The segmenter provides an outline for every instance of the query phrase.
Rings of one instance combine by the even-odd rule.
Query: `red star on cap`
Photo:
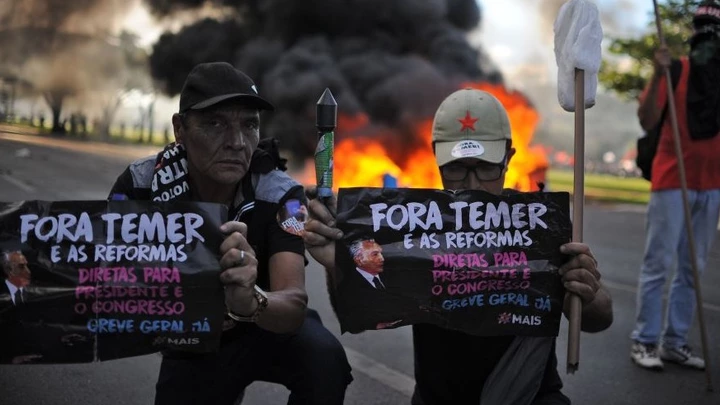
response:
[[[463,118],[458,120],[462,125],[461,131],[468,129],[475,131],[475,127],[474,126],[476,121],[477,123],[478,119],[479,118],[472,118],[470,115],[469,110],[466,111],[466,116]]]

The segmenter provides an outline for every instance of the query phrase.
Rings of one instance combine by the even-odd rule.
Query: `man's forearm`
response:
[[[640,105],[638,111],[638,117],[643,130],[648,131],[657,125],[661,118],[662,113],[662,109],[658,107],[657,99],[660,82],[663,76],[661,73],[655,73],[651,79],[650,84],[646,97]]]
[[[263,329],[277,333],[287,333],[294,332],[302,326],[305,316],[307,304],[307,294],[303,291],[299,289],[289,289],[280,291],[268,292],[268,305],[257,320],[257,325]]]
[[[609,292],[604,285],[597,292],[594,300],[583,307],[582,316],[581,330],[585,332],[593,333],[602,331],[610,327],[613,321],[612,300]]]

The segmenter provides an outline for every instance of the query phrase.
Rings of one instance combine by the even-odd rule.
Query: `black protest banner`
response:
[[[227,217],[227,207],[215,204],[184,202],[165,203],[132,201],[66,201],[58,202],[29,201],[14,203],[0,203],[0,260],[3,270],[0,282],[0,363],[77,363],[108,360],[146,354],[166,349],[194,352],[209,352],[217,349],[222,331],[224,312],[224,293],[218,277],[218,250],[223,237],[219,229]]]
[[[429,323],[478,335],[556,336],[559,329],[564,291],[557,269],[567,258],[558,249],[571,238],[568,193],[509,193],[499,196],[480,191],[449,191],[422,189],[341,188],[338,197],[338,226],[345,235],[336,250],[337,276],[337,293],[334,298],[342,331],[356,333],[364,330],[392,328],[410,324]]]

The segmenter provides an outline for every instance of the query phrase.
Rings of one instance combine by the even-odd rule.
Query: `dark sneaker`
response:
[[[655,344],[646,344],[635,341],[631,348],[630,356],[634,363],[643,368],[659,371],[663,370],[663,363],[658,354],[657,345]]]
[[[691,348],[687,345],[676,348],[664,347],[666,346],[661,347],[659,352],[662,359],[671,362],[684,366],[701,370],[705,369],[705,363],[704,359],[693,354]]]

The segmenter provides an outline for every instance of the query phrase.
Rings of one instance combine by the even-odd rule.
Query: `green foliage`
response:
[[[614,203],[627,203],[647,205],[650,194],[650,183],[642,178],[625,178],[604,174],[585,173],[585,181],[584,196],[588,200],[600,201]],[[562,170],[548,170],[547,177],[548,186],[550,191],[561,191],[573,193],[573,172]]]
[[[607,50],[611,56],[603,61],[599,75],[599,82],[606,88],[615,92],[621,97],[628,100],[637,99],[653,71],[653,55],[659,44],[655,15],[651,12],[651,18],[646,33],[636,38],[610,38],[610,44]],[[699,1],[685,0],[667,0],[658,4],[658,9],[664,36],[667,44],[673,56],[677,57],[688,54],[689,50],[688,41],[692,33],[692,16]]]

